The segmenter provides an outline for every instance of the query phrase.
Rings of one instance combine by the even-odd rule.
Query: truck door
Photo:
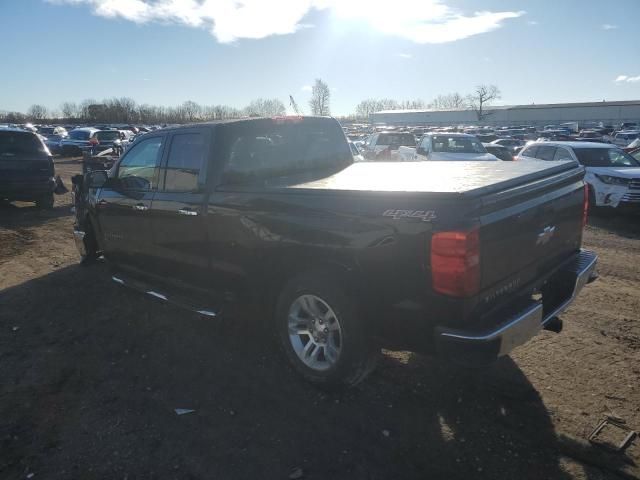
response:
[[[149,213],[153,196],[158,184],[159,168],[166,135],[157,134],[144,139],[132,147],[122,158],[118,165],[115,177],[110,179],[101,190],[96,199],[99,225],[105,242],[105,251],[109,258],[122,266],[144,271],[148,268],[152,258]]]
[[[165,276],[169,276],[181,283],[196,285],[206,285],[209,268],[209,246],[204,221],[206,212],[204,206],[207,196],[205,186],[206,169],[211,151],[211,128],[189,128],[176,131],[170,135],[167,154],[160,171],[160,186],[154,197],[150,214],[154,248],[154,273]]]

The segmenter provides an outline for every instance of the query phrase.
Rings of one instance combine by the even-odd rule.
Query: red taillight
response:
[[[469,231],[438,232],[433,235],[431,245],[431,255],[432,285],[435,292],[458,297],[467,297],[478,293],[480,286],[480,252],[479,231],[476,229]]]
[[[583,214],[583,229],[587,224],[588,217],[589,201],[589,186],[585,182],[584,189]]]

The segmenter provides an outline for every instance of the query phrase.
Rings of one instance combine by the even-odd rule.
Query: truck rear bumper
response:
[[[585,250],[581,250],[574,260],[561,271],[559,275],[570,277],[573,287],[567,296],[551,304],[545,303],[545,299],[533,302],[509,318],[509,320],[490,330],[482,332],[470,332],[441,328],[437,328],[435,332],[437,349],[439,353],[456,362],[471,365],[480,365],[489,363],[501,356],[508,354],[516,347],[525,343],[537,334],[548,323],[571,305],[584,286],[597,278],[596,271],[597,257],[595,253]]]

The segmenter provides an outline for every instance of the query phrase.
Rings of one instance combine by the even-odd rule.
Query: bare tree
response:
[[[309,102],[312,115],[325,116],[330,115],[330,90],[327,84],[320,79],[316,79],[312,89],[311,98]]]
[[[286,108],[282,101],[278,99],[265,99],[259,98],[250,102],[250,103],[244,110],[245,115],[250,116],[264,116],[268,117],[273,116],[281,116],[286,114]]]
[[[467,104],[465,98],[457,92],[447,94],[443,95],[438,95],[429,105],[430,109],[441,110],[452,110],[461,109],[465,108]]]
[[[27,116],[28,116],[30,120],[37,121],[45,119],[47,116],[48,112],[46,107],[42,105],[38,104],[34,104],[29,107],[27,112]]]
[[[467,96],[467,101],[469,108],[473,110],[476,114],[478,122],[482,122],[486,117],[492,114],[492,112],[487,112],[486,107],[494,100],[501,98],[501,93],[497,86],[493,85],[478,85],[473,93]]]
[[[184,121],[191,123],[197,121],[201,117],[202,111],[202,107],[198,104],[190,100],[184,102],[180,107],[182,115],[183,115]]]
[[[60,109],[64,118],[69,119],[78,117],[79,109],[75,102],[63,102],[60,107]]]

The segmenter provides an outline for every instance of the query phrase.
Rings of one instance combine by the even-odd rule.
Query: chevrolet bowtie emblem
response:
[[[538,234],[537,238],[536,245],[544,245],[548,243],[554,235],[556,227],[554,226],[547,226]]]

